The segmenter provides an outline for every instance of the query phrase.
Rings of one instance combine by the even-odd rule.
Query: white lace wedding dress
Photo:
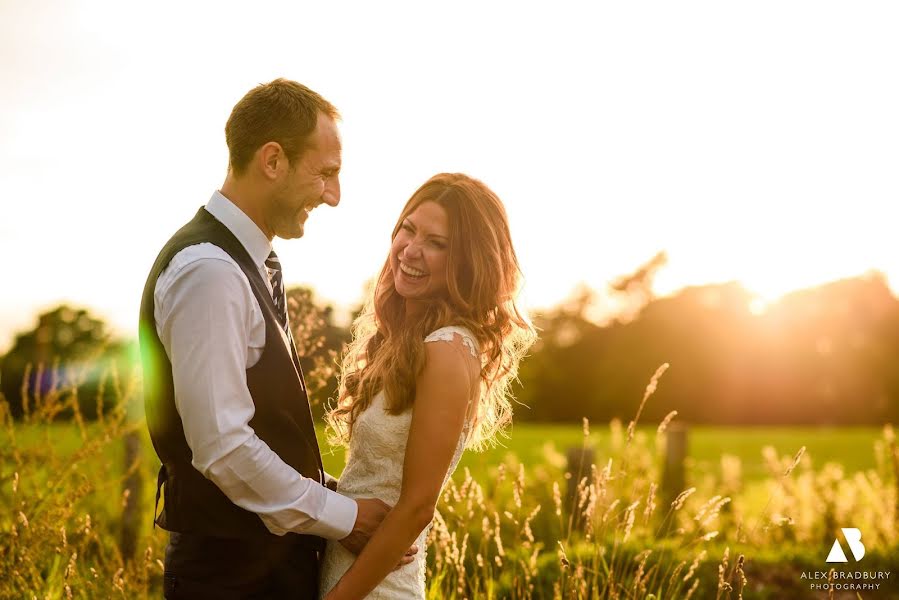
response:
[[[375,396],[367,409],[359,415],[354,425],[349,447],[347,464],[339,480],[338,492],[352,498],[378,498],[391,505],[395,505],[400,495],[405,453],[412,416],[412,408],[396,416],[384,411],[385,398],[382,392]],[[426,566],[425,547],[429,526],[419,536],[415,543],[420,549],[413,562],[389,574],[366,598],[372,599],[397,600],[423,600],[425,596],[425,572]],[[338,542],[328,541],[322,564],[321,583],[321,597],[334,587],[356,558]],[[438,329],[426,337],[425,342],[452,341],[456,333],[475,358],[479,356],[474,336],[465,328],[451,326]],[[466,422],[444,481],[445,485],[461,457],[470,430],[470,422]]]

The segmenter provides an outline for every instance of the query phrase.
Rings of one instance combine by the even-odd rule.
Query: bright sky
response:
[[[892,2],[765,1],[715,2],[542,3],[526,9],[523,3],[298,3],[156,2],[140,6],[123,2],[0,2],[0,286],[0,352],[15,331],[30,328],[37,312],[65,300],[91,308],[125,334],[134,335],[142,283],[158,249],[223,181],[227,160],[223,128],[233,104],[254,85],[282,76],[301,81],[331,99],[343,112],[344,163],[342,204],[314,212],[302,241],[276,241],[288,284],[311,283],[325,299],[349,305],[384,261],[395,217],[415,188],[437,171],[463,171],[483,179],[505,201],[526,279],[527,306],[546,306],[566,297],[580,281],[599,287],[665,248],[671,260],[658,279],[658,291],[669,292],[689,284],[738,279],[764,296],[876,268],[887,272],[895,289],[899,283],[899,238],[895,216],[899,189],[899,4]]]

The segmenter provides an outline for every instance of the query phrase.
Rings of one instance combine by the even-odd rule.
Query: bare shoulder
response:
[[[420,389],[438,391],[440,396],[450,395],[458,398],[467,403],[472,387],[472,383],[477,378],[472,376],[480,369],[479,361],[471,352],[471,341],[464,335],[454,331],[452,332],[442,332],[439,338],[430,337],[425,341],[438,343],[425,343],[425,367],[419,378]]]

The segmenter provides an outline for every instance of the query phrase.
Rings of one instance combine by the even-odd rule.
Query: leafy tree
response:
[[[35,328],[17,336],[11,349],[0,361],[0,387],[14,417],[20,418],[31,410],[53,410],[64,416],[73,414],[77,407],[82,417],[93,418],[102,407],[111,408],[121,397],[120,382],[126,381],[136,363],[136,346],[113,338],[102,320],[93,316],[85,309],[74,308],[63,304],[38,316]],[[48,403],[50,397],[60,401],[51,409]]]
[[[329,399],[335,397],[337,391],[338,359],[343,347],[350,339],[350,328],[337,325],[334,320],[334,308],[328,304],[321,304],[316,300],[314,292],[310,287],[301,287],[290,288],[287,292],[289,319],[309,392],[309,397],[315,418],[320,417],[328,403]]]
[[[664,361],[672,365],[643,413],[645,422],[660,421],[670,410],[677,410],[682,420],[706,423],[743,424],[875,424],[899,420],[899,304],[881,275],[871,274],[792,293],[759,314],[751,310],[753,297],[736,282],[687,288],[670,297],[649,299],[635,315],[598,325],[588,319],[589,294],[582,292],[572,301],[537,318],[542,340],[522,366],[519,399],[531,409],[519,409],[518,418],[543,421],[590,419],[631,418],[653,371]]]

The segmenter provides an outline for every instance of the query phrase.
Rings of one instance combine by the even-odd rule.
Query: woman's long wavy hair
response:
[[[388,257],[360,315],[353,324],[353,339],[342,360],[338,399],[327,415],[332,440],[348,444],[356,417],[368,407],[376,394],[384,389],[388,413],[398,414],[409,408],[414,400],[416,379],[425,367],[424,339],[431,331],[450,325],[467,327],[476,338],[481,353],[480,398],[467,446],[474,449],[485,448],[512,419],[511,384],[516,379],[519,362],[536,338],[535,330],[515,302],[521,279],[520,267],[512,243],[505,209],[499,198],[483,183],[466,175],[445,173],[433,176],[415,192],[404,207],[394,228],[391,239],[396,237],[404,220],[424,202],[436,202],[448,215],[447,291],[443,297],[429,299],[424,311],[413,319],[405,319],[405,300],[397,291]]]

